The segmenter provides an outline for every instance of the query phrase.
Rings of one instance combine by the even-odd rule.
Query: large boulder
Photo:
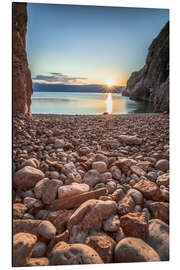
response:
[[[165,223],[162,221],[158,219],[152,219],[149,221],[148,228],[148,232],[146,241],[150,246],[154,248],[159,255],[162,262],[163,261],[168,261],[169,259],[169,226]]]
[[[160,258],[156,251],[150,246],[143,241],[142,239],[131,237],[127,237],[119,241],[115,248],[115,262],[117,263],[136,262],[145,262],[156,261],[160,261]]]
[[[67,244],[66,242],[60,241],[62,242],[57,243],[53,249],[50,255],[50,264],[53,265],[67,265],[86,264],[102,264],[103,262],[102,260],[96,251],[92,248],[87,245],[83,244]]]
[[[34,168],[35,167],[26,166],[16,172],[14,176],[13,183],[15,188],[19,190],[27,190],[33,188],[36,184],[39,181],[45,177],[44,173],[38,169]]]
[[[92,199],[85,202],[75,211],[71,217],[68,222],[68,227],[71,231],[71,228],[75,225],[80,224],[82,229],[82,231],[87,232],[93,230],[100,230],[102,225],[102,222],[110,216],[116,212],[116,207],[117,209],[116,203],[113,201],[104,201]]]

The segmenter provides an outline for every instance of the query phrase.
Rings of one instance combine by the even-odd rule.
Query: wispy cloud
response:
[[[54,83],[71,84],[81,84],[85,82],[83,81],[88,79],[89,78],[81,77],[73,77],[63,74],[64,73],[51,72],[50,75],[37,75],[34,77],[32,79],[34,83],[49,83],[56,84]]]

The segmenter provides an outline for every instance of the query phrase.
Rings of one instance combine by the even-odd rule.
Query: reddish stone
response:
[[[72,210],[68,210],[64,209],[65,210],[60,210],[51,212],[49,213],[48,218],[54,225],[56,227],[57,233],[61,233],[65,230],[67,223],[69,219],[73,213],[73,211]]]
[[[141,180],[132,187],[138,190],[143,194],[146,199],[157,201],[161,201],[163,197],[160,189],[158,185],[155,183],[148,180]]]
[[[112,263],[113,261],[113,255],[116,242],[109,236],[105,234],[101,234],[103,235],[94,235],[87,237],[85,243],[86,244],[94,249],[100,256],[104,262],[105,263]]]
[[[133,237],[141,238],[145,241],[148,227],[147,221],[146,214],[142,212],[137,212],[135,213],[129,213],[120,217],[120,223],[124,233],[125,233],[126,236]]]
[[[13,206],[13,217],[14,219],[18,219],[22,218],[24,214],[27,210],[27,208],[24,204],[18,203],[14,203]]]
[[[79,207],[82,203],[88,200],[93,199],[97,199],[101,196],[103,196],[107,194],[107,189],[105,188],[101,188],[93,191],[87,192],[86,192],[82,194],[74,195],[75,196],[59,199],[54,201],[49,207],[50,210],[69,209]]]
[[[127,213],[132,211],[134,209],[135,203],[133,199],[130,195],[125,195],[123,199],[119,202],[118,207],[118,213],[121,215],[127,214]]]

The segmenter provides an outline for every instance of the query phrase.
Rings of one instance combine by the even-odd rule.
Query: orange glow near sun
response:
[[[109,78],[106,82],[106,84],[108,87],[112,87],[114,84],[114,80],[110,79]]]

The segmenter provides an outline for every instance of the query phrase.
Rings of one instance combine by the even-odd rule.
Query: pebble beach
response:
[[[13,218],[13,266],[38,266],[76,264],[94,264],[132,262],[169,261],[169,114],[153,113],[141,114],[111,115],[43,115],[34,114],[31,116],[19,115],[13,118]]]

